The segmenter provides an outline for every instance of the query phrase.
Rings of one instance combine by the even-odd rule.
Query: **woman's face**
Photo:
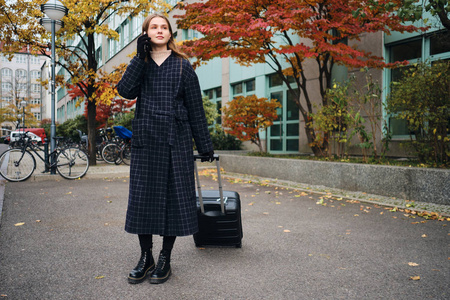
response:
[[[160,17],[156,17],[151,20],[147,30],[147,34],[151,39],[152,48],[162,48],[162,46],[166,46],[169,41],[171,37],[171,32],[170,34],[169,26],[166,20]]]

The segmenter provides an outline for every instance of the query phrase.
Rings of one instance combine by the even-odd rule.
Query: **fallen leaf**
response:
[[[356,214],[353,216],[357,217],[360,215]]]
[[[425,234],[424,234],[420,237],[425,238],[428,236]]]
[[[411,276],[410,279],[412,280],[416,280],[414,281],[420,280],[420,276]]]
[[[247,205],[251,206],[254,205],[254,202],[252,202]]]
[[[284,232],[287,233],[292,232],[289,230],[285,229]]]
[[[96,276],[95,279],[100,279],[105,278],[105,276]]]
[[[416,267],[414,266],[419,266],[419,264],[413,262],[409,262],[408,265],[411,266]]]
[[[281,202],[276,202],[277,205],[281,204]]]
[[[41,220],[36,220],[37,223],[41,222]]]
[[[263,212],[264,215],[269,215],[269,213],[267,212]]]
[[[25,224],[25,222],[22,222],[14,224],[14,226],[21,226]]]
[[[72,192],[67,192],[69,193],[65,193],[68,194],[72,194]]]

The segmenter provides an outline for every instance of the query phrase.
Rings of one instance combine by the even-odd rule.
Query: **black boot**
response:
[[[143,282],[147,276],[148,275],[155,269],[155,263],[153,258],[151,249],[147,249],[149,250],[142,250],[140,259],[136,267],[132,270],[128,276],[128,282],[132,284],[135,284]]]
[[[155,284],[163,283],[168,280],[171,274],[170,259],[170,251],[165,250],[161,250],[159,258],[155,269],[150,278],[150,283]]]

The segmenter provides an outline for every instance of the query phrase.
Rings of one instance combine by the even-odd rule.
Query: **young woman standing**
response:
[[[171,274],[171,253],[176,237],[190,235],[198,231],[193,164],[193,148],[192,139],[194,139],[199,153],[206,156],[211,160],[214,154],[202,102],[202,96],[197,76],[185,55],[180,52],[175,45],[171,26],[167,18],[158,14],[152,14],[145,19],[142,28],[142,34],[137,41],[137,55],[132,60],[117,87],[120,96],[129,99],[137,99],[135,118],[132,122],[133,129],[129,195],[125,227],[126,232],[138,235],[141,251],[141,257],[136,267],[130,273],[127,280],[131,283],[141,283],[150,274],[150,283],[164,283]],[[163,245],[156,265],[152,255],[153,235],[163,236]]]

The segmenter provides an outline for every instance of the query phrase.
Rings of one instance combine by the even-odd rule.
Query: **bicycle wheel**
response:
[[[104,161],[110,164],[115,164],[118,159],[119,159],[120,155],[120,148],[117,144],[111,143],[105,146],[102,151],[102,156]]]
[[[67,179],[77,179],[83,177],[87,173],[89,166],[89,160],[86,153],[79,149],[70,147],[62,150],[58,153],[57,159],[56,168],[59,174],[63,177]]]
[[[36,167],[36,162],[34,156],[28,151],[24,151],[20,149],[9,149],[3,153],[0,157],[0,175],[9,181],[16,182],[23,181],[27,179],[31,176],[34,171]]]
[[[131,144],[127,144],[122,148],[121,155],[122,160],[126,165],[130,165],[131,157]]]

